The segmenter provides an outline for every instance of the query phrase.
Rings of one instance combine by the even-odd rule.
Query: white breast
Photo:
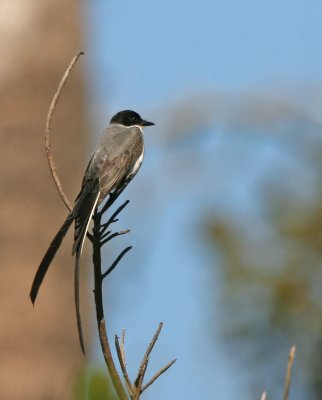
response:
[[[143,151],[141,155],[136,162],[131,173],[132,176],[134,176],[138,171],[143,161],[144,155],[144,148]]]

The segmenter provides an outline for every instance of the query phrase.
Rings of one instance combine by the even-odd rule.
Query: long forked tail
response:
[[[74,290],[76,314],[78,331],[79,338],[81,349],[85,355],[85,350],[84,341],[81,318],[80,307],[80,287],[79,283],[80,267],[80,259],[85,239],[92,216],[96,208],[98,201],[100,193],[98,192],[92,196],[89,200],[86,206],[83,207],[82,211],[83,215],[80,215],[79,219],[76,220],[75,233],[75,240],[73,249],[73,253],[76,253],[75,262]]]
[[[33,304],[34,304],[40,287],[44,278],[53,259],[62,242],[62,241],[74,219],[73,212],[71,212],[62,226],[52,241],[50,245],[39,266],[33,281],[30,293],[30,297]]]

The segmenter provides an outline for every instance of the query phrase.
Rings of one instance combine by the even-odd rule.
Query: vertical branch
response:
[[[101,255],[100,232],[101,220],[102,214],[96,211],[93,218],[94,220],[93,235],[92,239],[93,251],[94,277],[94,292],[98,327],[101,346],[104,357],[112,382],[120,400],[129,400],[127,395],[115,366],[109,344],[105,322],[103,305],[102,284],[103,280],[101,268]]]

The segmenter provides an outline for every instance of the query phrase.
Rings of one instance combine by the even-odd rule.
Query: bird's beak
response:
[[[151,126],[156,125],[152,122],[146,121],[147,120],[142,120],[140,123],[141,126]]]

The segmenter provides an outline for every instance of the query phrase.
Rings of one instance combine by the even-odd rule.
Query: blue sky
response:
[[[265,86],[281,82],[290,84],[319,78],[322,67],[321,39],[321,2],[317,1],[229,1],[224,2],[212,1],[172,1],[152,2],[141,0],[135,2],[127,0],[121,2],[113,1],[94,0],[89,3],[85,17],[88,23],[87,28],[88,64],[95,72],[95,93],[103,100],[108,97],[110,105],[118,109],[126,104],[144,106],[166,102],[171,98],[193,89],[214,88],[235,90],[261,85]]]
[[[119,333],[124,326],[128,336],[128,364],[135,370],[144,349],[159,321],[164,321],[165,327],[154,353],[151,368],[155,369],[175,357],[179,358],[176,366],[157,382],[145,398],[162,399],[198,399],[203,398],[234,399],[240,391],[247,398],[247,377],[241,367],[228,358],[219,334],[212,327],[220,322],[220,312],[212,302],[215,293],[220,294],[220,287],[209,287],[209,282],[213,282],[213,259],[205,247],[200,225],[200,210],[227,203],[249,205],[251,200],[240,201],[247,189],[251,192],[254,175],[250,174],[240,184],[240,190],[235,187],[218,187],[209,191],[209,171],[223,168],[235,178],[225,182],[236,182],[240,167],[225,165],[225,160],[236,157],[235,150],[226,145],[217,126],[210,142],[185,143],[181,148],[169,148],[163,141],[168,120],[168,114],[173,104],[197,93],[221,91],[233,94],[266,88],[272,90],[321,82],[322,66],[322,1],[183,1],[115,1],[92,0],[86,3],[84,14],[86,29],[86,63],[88,70],[89,105],[94,132],[101,132],[111,113],[130,107],[158,125],[146,132],[146,157],[141,171],[126,193],[132,201],[123,215],[120,227],[132,227],[132,234],[120,240],[110,252],[116,253],[118,247],[133,244],[134,249],[106,284],[106,307],[111,320],[110,334]],[[249,147],[236,139],[237,157],[244,165],[248,165]],[[193,161],[189,174],[180,175],[181,161],[189,156]],[[252,149],[252,160],[261,159]],[[217,141],[225,144],[217,149]],[[100,359],[99,349],[94,358]],[[215,179],[221,180],[218,171]],[[215,386],[216,396],[212,397]]]

